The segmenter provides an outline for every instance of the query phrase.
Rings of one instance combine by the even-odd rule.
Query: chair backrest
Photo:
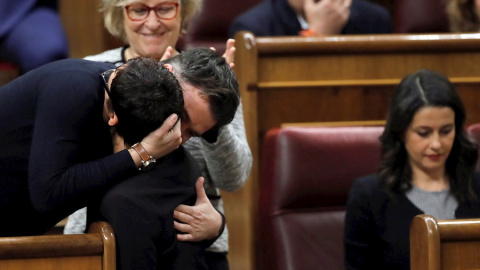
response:
[[[446,0],[397,0],[394,4],[393,12],[394,28],[394,32],[399,33],[426,33],[449,32],[449,24],[446,12]]]
[[[434,270],[473,269],[480,269],[480,219],[437,220],[429,215],[419,215],[413,218],[410,229],[410,252],[411,270]]]
[[[477,124],[473,124],[467,127],[467,132],[474,141],[480,146],[480,123],[475,123]],[[480,157],[478,161],[477,160],[476,171],[479,172],[480,172]]]
[[[105,222],[94,222],[89,228],[89,232],[85,234],[69,235],[51,235],[16,237],[4,237],[0,238],[0,269],[5,270],[32,269],[40,270],[55,269],[63,269],[76,270],[85,269],[94,270],[98,269],[105,270],[116,270],[116,264],[115,241],[113,230],[109,224]]]
[[[236,1],[214,0],[204,0],[203,10],[201,14],[193,19],[190,25],[188,33],[184,35],[179,43],[179,47],[184,50],[196,47],[214,47],[218,51],[222,53],[225,51],[225,43],[228,37],[228,32],[230,25],[234,18],[253,6],[262,1],[263,0],[246,0]]]
[[[380,144],[379,139],[384,127],[368,127],[289,127],[272,129],[266,134],[263,147],[259,188],[258,221],[256,234],[257,248],[257,261],[258,269],[292,270],[301,269],[344,269],[343,254],[343,237],[345,208],[348,192],[353,181],[361,176],[373,173],[378,169],[380,154]]]

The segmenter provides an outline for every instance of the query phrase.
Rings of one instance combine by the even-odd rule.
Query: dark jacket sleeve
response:
[[[376,228],[375,222],[371,207],[371,199],[377,180],[376,176],[368,176],[357,179],[354,183],[350,191],[346,207],[345,232],[344,236],[345,252],[345,265],[346,269],[381,269],[379,262],[383,260],[377,255],[382,254],[377,243],[378,235]]]
[[[104,96],[98,75],[100,74],[80,69],[65,72],[61,70],[68,70],[72,62],[68,61],[63,65],[54,65],[57,72],[53,78],[47,73],[31,73],[37,76],[45,75],[44,79],[40,80],[34,124],[34,129],[29,164],[29,190],[34,207],[40,212],[47,212],[68,206],[73,210],[85,205],[90,196],[103,191],[108,187],[137,172],[135,165],[127,150],[113,154],[111,138],[108,128],[103,119],[103,110]]]
[[[232,23],[229,30],[229,35],[232,39],[237,32],[244,31],[248,31],[252,32],[256,36],[272,36],[271,24],[272,24],[271,18],[272,8],[269,0],[267,0],[262,2],[235,18]]]

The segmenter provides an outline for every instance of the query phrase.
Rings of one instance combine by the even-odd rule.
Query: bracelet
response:
[[[153,166],[156,162],[156,160],[150,155],[148,153],[141,143],[135,143],[131,148],[135,150],[140,157],[141,159],[142,165],[143,166],[138,169],[140,170],[145,170]]]
[[[306,37],[317,36],[317,35],[313,30],[309,29],[303,29],[305,30],[301,30],[299,33],[300,36],[302,37]]]

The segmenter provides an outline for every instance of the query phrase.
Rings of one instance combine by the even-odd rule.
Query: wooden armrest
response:
[[[89,232],[85,234],[61,235],[25,236],[21,237],[0,237],[0,269],[20,269],[18,265],[30,267],[37,266],[34,268],[43,269],[52,269],[47,265],[57,265],[54,260],[61,260],[60,264],[65,266],[69,269],[81,269],[87,267],[90,269],[116,269],[115,241],[114,234],[110,225],[106,222],[94,222],[89,228]]]

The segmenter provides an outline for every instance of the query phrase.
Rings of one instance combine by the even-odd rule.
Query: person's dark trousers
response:
[[[229,270],[229,265],[226,253],[210,252],[205,252],[205,258],[208,269],[209,270]]]

